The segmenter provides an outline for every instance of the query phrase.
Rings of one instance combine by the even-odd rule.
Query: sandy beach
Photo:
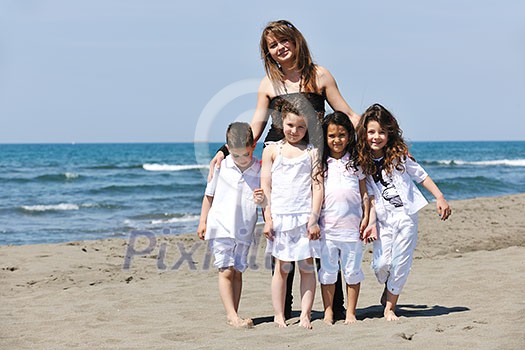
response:
[[[399,301],[399,322],[388,322],[383,319],[379,299],[382,289],[370,270],[371,246],[367,246],[363,266],[366,278],[362,285],[358,305],[358,323],[347,326],[340,321],[331,327],[322,321],[322,301],[318,286],[314,307],[312,331],[296,326],[299,314],[298,275],[295,281],[294,317],[286,330],[274,326],[270,294],[270,273],[263,253],[264,239],[253,248],[251,266],[245,273],[240,315],[254,319],[254,329],[233,329],[226,325],[224,312],[217,290],[217,275],[206,252],[206,245],[193,234],[163,236],[161,232],[136,232],[130,238],[75,242],[51,245],[0,246],[0,349],[274,349],[297,348],[336,349],[345,346],[373,349],[388,347],[411,349],[525,349],[525,194],[450,202],[454,213],[448,222],[440,222],[433,202],[420,212],[420,234],[411,275]]]

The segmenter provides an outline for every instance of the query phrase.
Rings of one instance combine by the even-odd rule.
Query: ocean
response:
[[[156,144],[0,144],[0,245],[16,245],[63,242],[128,236],[133,230],[147,230],[157,233],[181,234],[196,231],[208,168],[208,161],[221,144],[191,143],[164,143]],[[510,142],[411,142],[411,153],[432,177],[449,200],[496,196],[525,192],[525,141]],[[259,159],[262,151],[259,145],[255,152]],[[428,199],[433,198],[428,192],[424,192]]]

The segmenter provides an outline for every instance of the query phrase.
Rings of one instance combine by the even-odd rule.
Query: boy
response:
[[[253,234],[257,220],[257,203],[262,202],[263,196],[260,188],[260,162],[253,157],[255,146],[252,130],[248,123],[235,122],[229,125],[226,135],[228,149],[230,153],[224,160],[220,168],[216,168],[212,179],[207,185],[202,205],[200,220],[197,232],[200,239],[209,240],[210,248],[214,255],[214,266],[218,268],[219,274],[219,293],[226,312],[227,324],[237,328],[253,328],[253,320],[239,318],[238,311],[242,287],[242,274],[247,268],[247,257],[253,238]]]

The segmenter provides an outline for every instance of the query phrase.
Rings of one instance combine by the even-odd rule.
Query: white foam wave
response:
[[[173,223],[188,222],[199,220],[199,216],[197,215],[184,215],[183,217],[179,217],[162,220],[152,220],[151,223],[153,225],[157,225]]]
[[[145,163],[147,164],[143,164],[143,169],[149,171],[181,171],[199,169],[204,169],[208,168],[208,165],[197,165],[199,164],[191,165],[177,165],[163,164],[149,163]]]
[[[447,165],[454,165],[452,164],[461,165],[487,166],[508,166],[525,167],[525,159],[503,159],[501,160],[497,160],[475,161],[451,160],[443,160],[437,161],[437,163]]]
[[[63,203],[59,203],[61,204],[49,205],[35,205],[23,206],[21,207],[23,210],[36,212],[55,211],[79,210],[81,208],[77,205],[75,204]]]
[[[75,173],[69,172],[67,172],[63,175],[67,178],[65,179],[75,179],[79,177],[79,175]]]

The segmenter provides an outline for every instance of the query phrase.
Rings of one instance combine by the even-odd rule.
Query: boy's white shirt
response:
[[[428,202],[414,182],[421,183],[428,175],[426,172],[418,163],[407,157],[405,162],[403,165],[405,169],[403,172],[396,170],[394,166],[391,176],[393,182],[403,204],[403,208],[407,215],[411,215],[415,214],[421,209],[428,204]],[[367,187],[374,190],[373,194],[376,199],[376,204],[375,208],[377,217],[380,220],[384,219],[386,214],[386,210],[383,202],[383,198],[377,185],[371,176],[367,176]]]
[[[252,165],[243,172],[241,172],[232,159],[230,154],[223,161],[220,168],[215,168],[214,174],[212,180],[208,183],[205,191],[205,195],[213,197],[213,202],[207,217],[205,240],[220,238],[232,238],[245,243],[251,243],[253,239],[253,234],[258,217],[257,210],[257,205],[254,201],[253,196],[253,191],[260,187],[260,172],[261,166],[259,161],[254,156]]]

